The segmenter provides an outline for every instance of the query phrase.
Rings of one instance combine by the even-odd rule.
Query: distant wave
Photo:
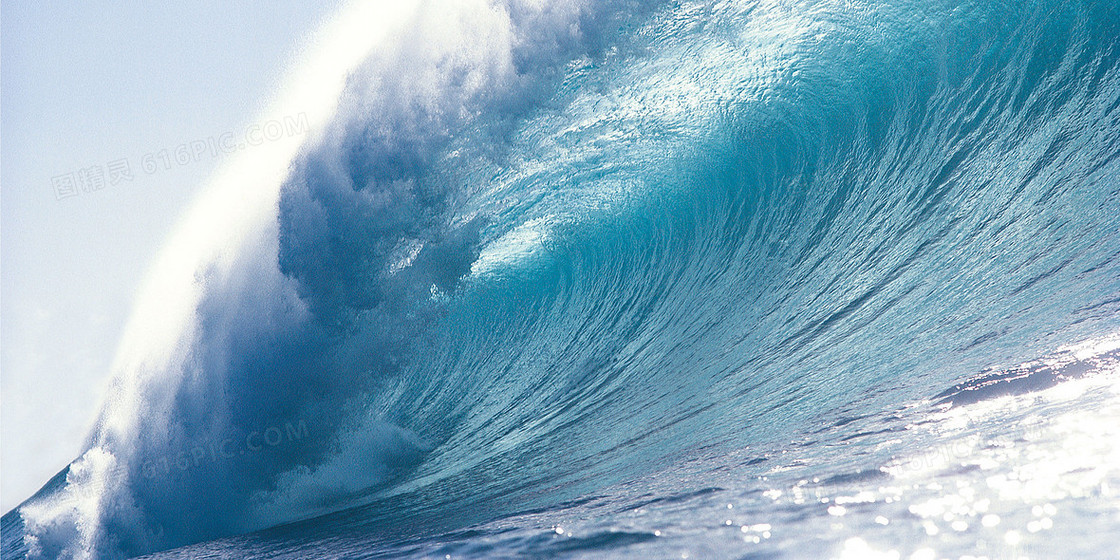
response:
[[[351,508],[369,518],[479,520],[567,500],[643,473],[699,447],[778,441],[809,430],[822,415],[860,398],[867,409],[887,409],[914,398],[969,399],[986,381],[945,389],[990,365],[1019,362],[1069,343],[1117,331],[1120,315],[1120,11],[1113,2],[780,2],[768,0],[682,3],[433,0],[392,9],[353,5],[324,31],[323,52],[294,86],[288,104],[313,104],[314,137],[302,144],[280,142],[245,157],[218,176],[157,265],[120,350],[111,394],[80,458],[2,521],[5,556],[85,558],[132,556]]]

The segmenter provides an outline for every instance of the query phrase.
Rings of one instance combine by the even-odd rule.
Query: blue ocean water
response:
[[[4,558],[568,558],[1114,558],[1120,525],[1120,12],[1115,2],[877,1],[566,2],[433,0],[385,11],[356,9],[342,18],[378,42],[339,41],[352,63],[310,140],[272,158],[251,159],[200,203],[160,264],[117,361],[116,382],[81,457],[3,519]]]

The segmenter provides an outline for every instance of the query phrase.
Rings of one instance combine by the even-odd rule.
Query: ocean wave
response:
[[[335,512],[337,524],[458,527],[570,501],[656,470],[701,449],[740,449],[796,439],[840,409],[859,417],[934,395],[959,405],[1011,378],[964,381],[968,375],[1120,329],[1120,15],[1110,2],[682,2],[459,2],[430,0],[395,9],[349,8],[326,41],[347,60],[319,89],[313,139],[241,161],[218,178],[159,263],[122,346],[109,399],[82,455],[36,496],[4,517],[4,551],[34,557],[128,557]],[[651,538],[638,533],[598,535],[564,546],[628,546]],[[386,21],[371,43],[360,21]]]

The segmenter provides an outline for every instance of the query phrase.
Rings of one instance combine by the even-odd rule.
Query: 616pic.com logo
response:
[[[250,125],[240,135],[231,132],[183,143],[173,148],[166,148],[146,153],[136,163],[127,158],[115,159],[104,164],[94,165],[52,177],[51,181],[55,199],[59,201],[86,193],[91,193],[126,182],[133,182],[140,173],[149,176],[209,159],[217,158],[271,142],[306,134],[311,129],[305,112],[294,116],[288,116]]]
[[[194,444],[181,447],[180,453],[160,456],[147,461],[141,467],[142,477],[149,478],[171,475],[175,471],[187,471],[208,464],[212,464],[256,454],[271,452],[286,445],[293,445],[311,436],[305,419],[297,422],[287,422],[282,426],[276,425],[242,434],[231,434],[225,438],[194,442]]]

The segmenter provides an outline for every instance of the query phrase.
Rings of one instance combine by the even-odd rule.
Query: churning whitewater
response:
[[[279,94],[274,114],[309,114],[312,137],[270,143],[231,163],[216,176],[150,274],[116,358],[109,397],[78,458],[2,521],[4,558],[631,557],[791,558],[1112,557],[1120,521],[1120,45],[1120,8],[1112,1],[640,1],[420,0],[408,3],[354,3],[328,25],[289,88]]]

